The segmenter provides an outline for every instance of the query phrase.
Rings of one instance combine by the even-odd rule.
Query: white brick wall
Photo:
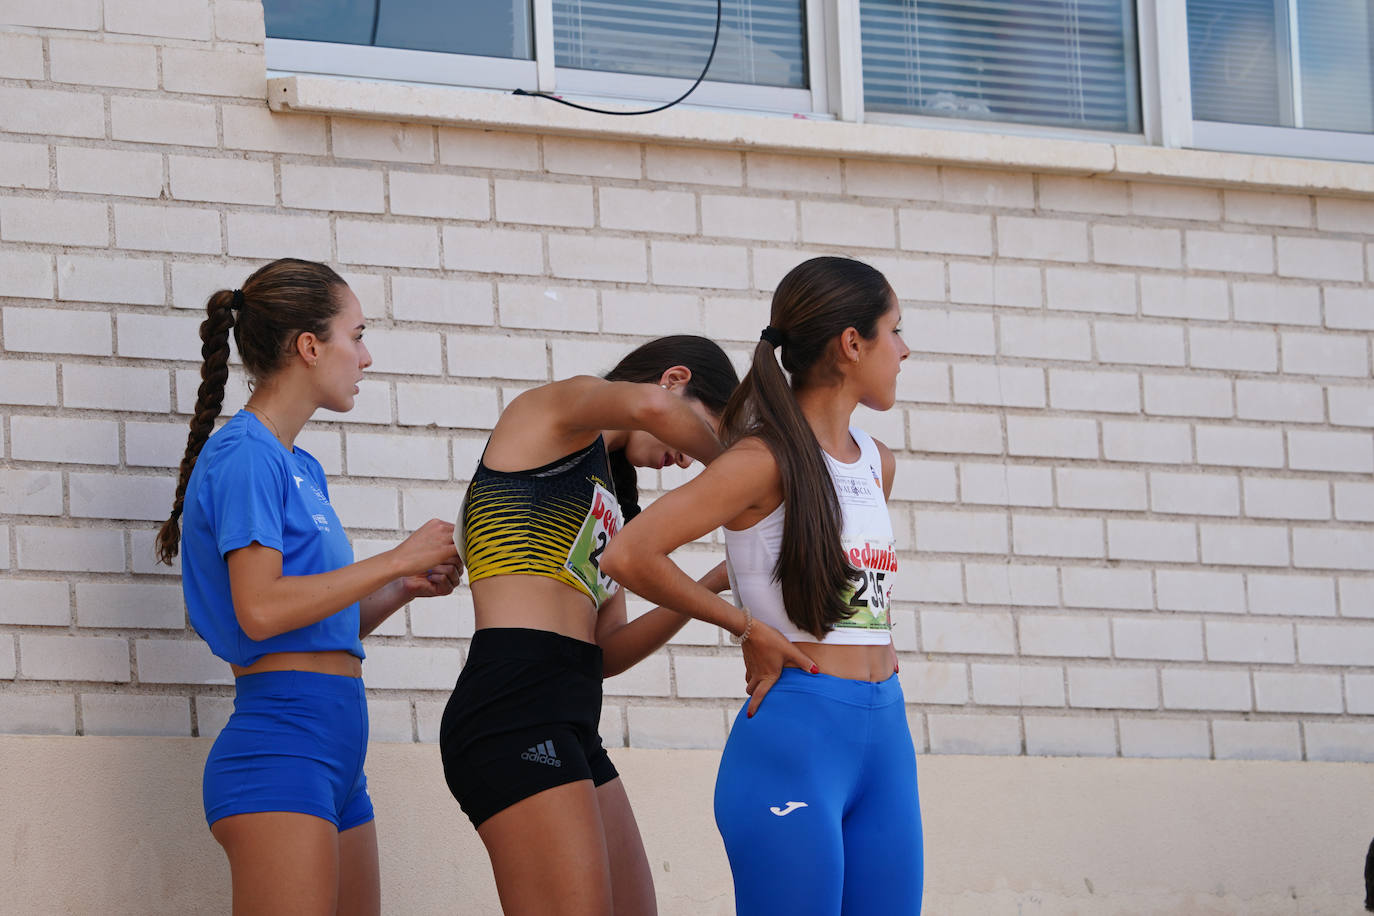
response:
[[[17,6],[0,38],[0,396],[0,732],[214,735],[227,715],[228,671],[187,628],[175,575],[151,562],[151,536],[166,512],[198,373],[197,313],[211,290],[236,284],[264,259],[289,254],[340,263],[365,304],[375,364],[351,415],[322,414],[301,441],[321,458],[361,556],[381,549],[430,516],[450,517],[499,407],[524,387],[571,372],[601,372],[638,340],[669,332],[705,332],[743,353],[764,323],[774,283],[801,258],[838,249],[870,260],[894,282],[910,348],[893,413],[862,418],[898,455],[892,510],[902,560],[894,616],[910,716],[933,752],[1364,760],[1374,757],[1374,637],[1366,626],[1374,616],[1374,391],[1370,382],[1374,300],[1365,276],[1371,205],[1361,199],[978,170],[940,164],[784,155],[269,112],[264,105],[261,8],[232,0],[94,0]],[[719,747],[742,694],[738,652],[696,622],[645,663],[607,683],[606,738],[610,745]],[[431,741],[473,629],[471,601],[465,590],[447,601],[419,602],[387,623],[369,647],[367,674],[378,740]],[[237,372],[225,409],[246,397]]]

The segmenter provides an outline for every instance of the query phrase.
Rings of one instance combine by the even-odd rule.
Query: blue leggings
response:
[[[739,712],[722,756],[715,792],[715,816],[731,864],[738,916],[808,916],[906,916],[920,912],[923,877],[923,852],[915,756],[897,676],[878,683],[849,680],[786,668],[751,720]]]

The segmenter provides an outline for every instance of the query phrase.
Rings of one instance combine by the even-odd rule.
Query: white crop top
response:
[[[852,427],[849,432],[860,448],[860,457],[855,463],[843,463],[826,454],[826,459],[837,494],[842,515],[842,543],[851,565],[863,574],[859,582],[851,588],[847,597],[853,613],[827,633],[823,644],[856,645],[885,645],[890,643],[889,601],[897,567],[892,528],[883,492],[881,459],[876,443],[867,433]],[[813,635],[796,628],[785,612],[780,584],[773,580],[773,572],[780,552],[783,535],[784,505],[748,529],[724,531],[730,585],[738,607],[748,607],[755,618],[776,628],[793,642],[817,642]]]

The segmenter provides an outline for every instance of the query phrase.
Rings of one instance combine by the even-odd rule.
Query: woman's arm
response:
[[[416,598],[450,595],[461,580],[462,566],[459,562],[441,564],[431,568],[424,574],[400,578],[393,580],[360,601],[360,637],[366,637],[392,614]]]
[[[759,509],[760,494],[777,494],[780,488],[776,463],[766,446],[756,440],[744,440],[720,456],[691,481],[657,499],[612,539],[601,559],[601,569],[625,587],[662,606],[724,628],[739,636],[746,627],[745,613],[693,580],[670,560],[670,552],[751,511]],[[755,619],[748,639],[743,643],[747,679],[753,699],[748,712],[751,716],[786,664],[812,671],[818,670],[810,658],[775,629]]]
[[[599,612],[596,629],[596,640],[603,650],[603,676],[609,678],[625,671],[659,649],[691,619],[666,607],[658,607],[628,622],[625,604],[625,591],[623,587]],[[716,594],[730,587],[724,563],[720,563],[697,582]]]
[[[420,575],[437,566],[459,564],[453,542],[453,525],[433,518],[396,547],[370,558],[324,573],[300,576],[283,576],[281,552],[255,542],[227,554],[231,594],[237,620],[249,638],[263,640],[316,622],[368,597],[398,578]]]

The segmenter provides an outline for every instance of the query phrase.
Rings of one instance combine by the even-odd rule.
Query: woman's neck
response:
[[[306,423],[314,413],[315,407],[306,399],[292,394],[280,385],[258,385],[245,405],[276,437],[288,451],[293,448],[295,440]]]
[[[821,447],[834,458],[845,460],[852,456],[855,445],[849,433],[850,421],[859,401],[846,393],[843,386],[830,386],[809,388],[796,392],[797,401]]]

